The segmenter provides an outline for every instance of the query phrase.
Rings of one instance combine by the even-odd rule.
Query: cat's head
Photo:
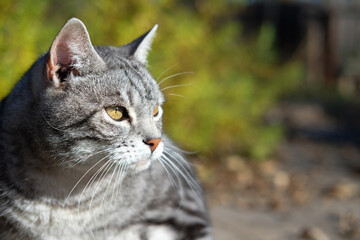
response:
[[[116,163],[137,171],[147,168],[152,160],[159,158],[163,151],[162,132],[162,106],[164,98],[156,82],[146,68],[146,57],[157,28],[157,24],[148,32],[129,44],[119,47],[93,47],[90,41],[89,35],[84,25],[80,20],[73,18],[68,21],[58,34],[45,58],[44,78],[45,82],[38,105],[44,121],[45,138],[50,151],[59,159],[65,159],[65,163],[80,163],[84,164],[102,161]]]

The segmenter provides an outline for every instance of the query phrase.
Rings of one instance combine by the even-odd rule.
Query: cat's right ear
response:
[[[79,19],[71,18],[60,31],[53,42],[49,52],[46,64],[47,70],[47,77],[51,85],[59,89],[67,80],[70,75],[81,75],[93,71],[100,71],[105,69],[106,65],[99,55],[97,53],[91,43],[89,35],[84,24]]]
[[[120,47],[125,54],[132,57],[136,60],[140,62],[145,65],[147,65],[147,56],[156,33],[158,26],[159,25],[155,24],[154,27],[144,34],[130,43],[126,45]]]

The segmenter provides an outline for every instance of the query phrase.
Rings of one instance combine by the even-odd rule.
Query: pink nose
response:
[[[146,142],[144,141],[145,144],[149,145],[151,152],[154,152],[158,146],[161,141],[161,138],[155,138],[157,139],[152,139]]]

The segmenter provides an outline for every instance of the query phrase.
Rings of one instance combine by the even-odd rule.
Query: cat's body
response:
[[[9,96],[2,101],[0,107],[0,239],[127,239],[131,240],[142,239],[212,239],[205,204],[192,170],[179,151],[162,133],[161,106],[164,100],[157,84],[145,68],[147,50],[150,46],[156,27],[130,44],[120,47],[92,47],[85,27],[78,19],[72,19],[64,27],[55,39],[49,52],[41,57],[17,84]]]

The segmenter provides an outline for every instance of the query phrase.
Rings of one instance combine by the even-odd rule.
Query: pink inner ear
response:
[[[72,55],[69,48],[66,43],[59,43],[56,48],[55,53],[56,51],[56,58],[57,62],[55,62],[55,65],[62,66],[67,66],[71,64],[72,62]]]
[[[69,37],[70,36],[66,35],[62,37],[61,36],[56,39],[55,40],[51,49],[50,52],[49,58],[47,63],[48,71],[47,70],[48,77],[53,83],[56,87],[60,87],[60,82],[57,76],[57,72],[60,68],[65,67],[65,68],[71,65],[72,63],[72,54],[71,50],[67,41],[69,41]]]

